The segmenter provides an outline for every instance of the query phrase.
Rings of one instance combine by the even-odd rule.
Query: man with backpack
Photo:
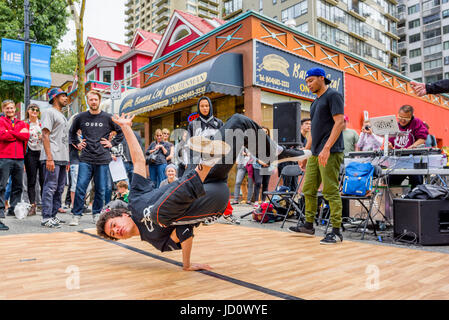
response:
[[[305,149],[312,151],[312,155],[307,161],[303,191],[305,198],[305,211],[306,219],[305,223],[289,228],[290,231],[299,235],[312,236],[315,232],[313,224],[317,210],[317,194],[319,186],[323,182],[323,196],[329,202],[332,230],[319,243],[324,244],[335,244],[344,240],[340,231],[342,216],[342,202],[339,187],[339,181],[340,167],[344,157],[344,142],[342,132],[344,128],[344,103],[343,96],[335,90],[329,87],[331,81],[327,78],[324,70],[320,68],[312,68],[306,72],[306,82],[310,91],[318,96],[310,107],[311,123],[311,134]],[[301,165],[304,169],[305,161]]]

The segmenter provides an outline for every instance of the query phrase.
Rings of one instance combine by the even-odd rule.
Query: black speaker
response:
[[[394,237],[406,240],[413,240],[416,236],[418,244],[427,245],[440,245],[449,244],[449,200],[431,200],[409,199],[393,199]]]
[[[293,102],[287,102],[277,103],[273,104],[273,129],[278,129],[278,142],[280,145],[293,146],[297,146],[301,145],[301,104],[298,100]]]

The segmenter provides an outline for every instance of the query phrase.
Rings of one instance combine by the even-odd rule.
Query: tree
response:
[[[51,72],[61,73],[63,74],[74,75],[77,65],[77,51],[73,49],[68,50],[64,49],[65,50],[56,50],[53,52],[51,64]]]
[[[69,6],[75,23],[76,33],[77,57],[78,55],[77,64],[78,87],[77,91],[80,111],[85,111],[87,108],[86,102],[84,98],[85,96],[85,59],[83,37],[83,21],[85,9],[85,0],[80,0],[81,4],[80,3],[79,14],[77,8],[73,0],[66,0]]]
[[[30,30],[30,36],[36,43],[48,45],[55,49],[68,29],[67,24],[67,19],[69,16],[66,0],[30,0],[31,23]],[[24,34],[24,0],[0,0],[0,37],[20,40]],[[15,101],[23,101],[24,89],[23,83],[8,81],[0,81],[0,100],[11,99]]]

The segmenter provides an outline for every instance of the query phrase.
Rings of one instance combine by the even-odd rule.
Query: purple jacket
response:
[[[390,137],[388,142],[392,143],[395,149],[407,148],[417,141],[418,139],[422,139],[426,140],[428,133],[428,131],[421,119],[415,118],[414,116],[407,126],[403,127],[398,123],[400,131],[406,132],[406,135],[399,135],[396,137]]]

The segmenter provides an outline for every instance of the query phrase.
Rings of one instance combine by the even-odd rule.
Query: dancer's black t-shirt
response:
[[[147,179],[138,174],[134,173],[130,190],[129,198],[129,207],[131,208],[132,218],[139,229],[141,240],[148,242],[162,252],[177,250],[181,249],[181,242],[182,242],[193,236],[193,225],[182,225],[174,227],[162,227],[157,224],[152,222],[149,216],[149,207],[158,200],[161,195],[165,192],[169,185],[155,189],[150,179]],[[175,229],[180,243],[177,243],[172,240],[170,236]]]

